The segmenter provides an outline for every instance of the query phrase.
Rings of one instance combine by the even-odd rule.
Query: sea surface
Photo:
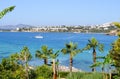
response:
[[[30,50],[31,53],[33,57],[29,64],[35,66],[43,64],[43,61],[44,60],[35,58],[35,54],[36,50],[39,50],[42,45],[46,45],[50,48],[53,48],[54,50],[55,51],[60,50],[65,47],[65,44],[70,42],[71,41],[77,43],[79,48],[81,49],[86,46],[87,42],[88,44],[88,39],[92,39],[90,38],[95,37],[99,42],[104,44],[104,52],[102,53],[98,51],[97,52],[97,56],[103,56],[107,55],[111,47],[111,43],[113,43],[117,38],[117,36],[111,36],[103,34],[95,34],[75,33],[62,33],[50,32],[45,33],[37,32],[0,32],[0,61],[3,58],[9,57],[11,53],[12,54],[18,52],[24,47],[22,46],[27,46]],[[85,51],[76,55],[73,60],[73,66],[84,71],[91,71],[91,68],[89,67],[92,63],[92,50],[88,50],[90,51]],[[59,59],[60,65],[70,66],[69,65],[69,55],[63,55],[60,51],[60,54],[57,59]],[[42,38],[35,38],[35,36],[40,36],[39,35],[44,37]],[[49,62],[51,61],[50,59]]]

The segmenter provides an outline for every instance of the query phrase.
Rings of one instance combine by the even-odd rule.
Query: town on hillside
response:
[[[116,33],[120,30],[116,28],[118,27],[114,26],[114,24],[112,23],[104,23],[106,24],[96,25],[91,25],[87,26],[89,25],[84,25],[70,26],[65,25],[55,26],[33,26],[20,24],[15,26],[10,26],[12,25],[6,26],[2,26],[5,27],[11,27],[11,29],[4,29],[0,27],[0,31],[4,31],[17,32],[67,32],[82,33],[104,33],[112,35],[116,35]]]

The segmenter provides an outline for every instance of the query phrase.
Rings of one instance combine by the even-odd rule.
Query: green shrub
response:
[[[58,75],[59,77],[64,78],[70,73],[68,72],[59,72]]]
[[[52,79],[53,75],[52,74],[52,68],[46,65],[42,65],[44,66],[40,66],[36,68],[35,72],[37,76],[37,79],[39,79],[39,77],[43,77],[43,79],[45,78],[46,79]]]
[[[38,77],[34,79],[46,79],[44,77],[38,76]]]

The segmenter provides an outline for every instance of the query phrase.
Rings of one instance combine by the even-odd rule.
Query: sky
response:
[[[117,21],[120,22],[120,0],[0,0],[0,10],[1,12],[4,8],[15,5],[16,6],[14,10],[11,12],[7,14],[1,19],[0,20],[0,25],[13,25],[20,24],[37,25],[35,26],[39,25],[41,26],[42,25],[92,25],[101,24],[109,22],[113,22]]]

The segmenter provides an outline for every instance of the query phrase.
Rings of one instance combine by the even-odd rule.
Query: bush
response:
[[[68,72],[59,72],[58,75],[59,76],[62,78],[64,78],[70,73]]]
[[[52,79],[53,75],[52,74],[52,68],[46,65],[42,65],[44,66],[40,66],[36,68],[35,72],[37,76],[37,79],[39,79],[41,76],[42,78],[41,79],[45,79],[43,78],[48,79]]]

